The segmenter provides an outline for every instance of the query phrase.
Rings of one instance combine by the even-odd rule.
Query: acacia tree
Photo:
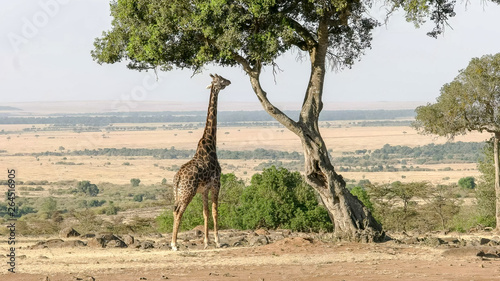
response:
[[[487,132],[492,134],[494,165],[495,169],[496,211],[497,231],[500,231],[500,173],[499,152],[500,128],[500,53],[495,55],[486,55],[480,58],[473,58],[465,69],[459,71],[459,75],[451,82],[443,86],[436,103],[418,107],[416,119],[414,126],[419,132],[445,136],[451,139],[457,135],[465,134],[472,131]]]
[[[323,106],[322,99],[324,80],[328,67],[340,69],[351,66],[370,45],[372,38],[371,32],[379,23],[367,14],[372,4],[370,0],[189,0],[117,0],[111,2],[112,29],[95,40],[92,56],[99,63],[113,63],[126,60],[129,68],[139,70],[153,69],[167,71],[176,68],[188,68],[198,72],[205,64],[216,64],[224,66],[241,66],[248,76],[252,87],[265,111],[300,138],[304,151],[306,180],[319,194],[335,226],[336,236],[354,240],[372,241],[381,239],[384,234],[381,227],[373,218],[368,209],[347,190],[342,176],[336,173],[319,130],[318,119]],[[295,121],[269,101],[268,94],[260,83],[260,76],[264,67],[273,67],[277,58],[293,48],[310,61],[310,74],[299,118]],[[428,18],[435,22],[435,28],[428,35],[435,36],[442,32],[448,18],[454,16],[454,0],[425,0],[416,2],[412,0],[387,0],[385,4],[389,14],[399,8],[404,9],[407,19],[418,25]]]

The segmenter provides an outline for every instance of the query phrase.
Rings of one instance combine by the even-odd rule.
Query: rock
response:
[[[449,244],[447,245],[454,244],[459,244],[460,242],[457,238],[451,237],[445,237],[440,239],[445,243],[443,244]]]
[[[264,235],[259,235],[261,236],[255,236],[249,239],[248,241],[250,246],[254,246],[265,245],[269,244],[269,242],[268,238]]]
[[[112,240],[107,242],[106,245],[107,248],[125,248],[128,246],[122,240],[116,239],[117,240]]]
[[[121,239],[115,235],[111,233],[102,233],[93,238],[92,238],[88,241],[87,245],[90,247],[100,248],[111,247],[118,247],[123,248],[127,247],[127,244]]]
[[[99,237],[107,241],[109,241],[113,240],[118,239],[113,233],[109,232],[106,232],[102,233],[98,234],[100,235],[96,235],[96,237]]]
[[[404,238],[401,242],[408,245],[417,244],[418,244],[419,240],[417,237],[407,237],[409,238]]]
[[[79,240],[71,241],[65,241],[61,239],[49,239],[49,240],[37,242],[35,245],[29,247],[29,249],[36,249],[51,248],[72,247],[85,247],[87,244],[84,242]]]
[[[485,245],[491,242],[491,240],[486,238],[481,238],[479,244],[481,245]]]
[[[426,237],[423,241],[425,245],[432,246],[432,247],[436,247],[440,245],[445,244],[445,243],[442,239],[435,237]]]
[[[97,238],[92,238],[88,241],[87,246],[95,248],[105,248],[106,246],[106,240],[100,237],[95,237]]]
[[[267,229],[260,228],[260,229],[255,230],[255,233],[260,236],[261,235],[268,235],[270,234],[269,231],[265,230]]]
[[[141,242],[139,246],[139,248],[144,249],[149,249],[154,248],[155,242],[151,240],[147,240],[142,242]]]
[[[248,241],[247,242],[246,236],[240,236],[236,237],[232,237],[227,240],[227,244],[230,246],[234,247],[246,245]]]
[[[203,236],[203,234],[204,232],[200,230],[196,229],[192,231],[192,235],[195,237],[199,237]]]
[[[66,241],[63,243],[62,243],[61,247],[83,247],[88,246],[86,245],[88,244],[83,241],[77,240],[73,240],[75,241]]]
[[[269,235],[270,240],[274,241],[273,242],[281,240],[285,238],[285,236],[279,233],[271,233],[273,234]]]
[[[291,233],[291,230],[285,229],[279,229],[277,230],[276,231],[276,232],[280,232],[283,236],[287,237],[291,235],[292,231]]]
[[[157,238],[163,238],[163,235],[160,233],[153,233],[149,235],[150,237]]]
[[[79,233],[71,227],[66,227],[59,232],[59,236],[62,238],[76,237],[80,236],[80,233]]]
[[[96,234],[89,233],[87,234],[82,235],[79,237],[84,238],[92,238],[96,237]]]
[[[126,234],[128,235],[123,235],[121,238],[122,241],[128,246],[132,245],[133,243],[134,245],[135,240],[133,236]]]

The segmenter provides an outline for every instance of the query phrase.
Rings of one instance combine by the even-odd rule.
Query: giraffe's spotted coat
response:
[[[209,104],[205,129],[202,138],[199,140],[197,150],[193,158],[182,166],[176,174],[174,178],[174,193],[175,197],[174,212],[174,222],[172,240],[171,245],[173,250],[177,250],[176,243],[179,226],[184,212],[196,193],[203,193],[203,208],[205,236],[204,240],[206,248],[208,245],[208,196],[210,191],[212,196],[212,214],[214,222],[214,233],[216,246],[219,247],[219,240],[217,226],[217,211],[218,197],[220,186],[220,179],[221,169],[217,159],[216,146],[217,102],[219,92],[232,82],[216,74],[215,76],[211,75],[212,79]]]

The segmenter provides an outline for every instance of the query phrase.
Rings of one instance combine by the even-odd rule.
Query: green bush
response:
[[[142,202],[143,200],[143,196],[145,195],[141,194],[136,194],[133,198],[133,200],[137,202]]]
[[[351,194],[357,197],[363,204],[366,207],[372,212],[374,211],[373,207],[373,203],[370,201],[370,197],[367,192],[365,188],[360,186],[356,186],[350,190]]]
[[[136,178],[132,178],[130,181],[131,185],[134,187],[140,186],[139,185],[141,181],[139,180],[141,179]]]
[[[271,228],[286,228],[298,231],[318,231],[322,230],[331,231],[333,228],[326,209],[319,205],[315,194],[312,188],[306,184],[299,172],[291,172],[283,168],[278,169],[274,166],[264,170],[262,174],[257,174],[252,177],[251,181],[251,185],[245,188],[241,197],[239,211],[240,227],[243,229],[253,229],[262,227]]]
[[[221,175],[221,189],[219,197],[219,228],[254,229],[262,227],[271,228],[285,228],[297,231],[332,231],[333,227],[325,208],[319,205],[317,198],[312,188],[306,184],[299,172],[291,172],[283,168],[272,167],[264,170],[262,174],[255,174],[252,178],[250,186],[245,187],[243,181],[238,179],[232,174]],[[203,224],[203,203],[200,195],[196,195],[185,211],[182,219],[181,230],[186,230]],[[173,216],[171,211],[166,211],[157,218],[160,231],[172,231]],[[213,223],[210,219],[210,228]]]
[[[115,206],[113,202],[111,201],[110,201],[107,207],[104,209],[104,213],[107,215],[116,215],[120,209],[118,208],[120,207]]]
[[[458,186],[459,186],[462,188],[469,189],[473,189],[476,187],[475,178],[473,177],[463,177],[465,178],[461,178],[458,182]]]
[[[91,184],[90,181],[81,181],[77,183],[77,187],[75,188],[73,192],[78,193],[83,193],[89,196],[90,196],[94,197],[98,195],[100,191],[98,187],[94,184]]]

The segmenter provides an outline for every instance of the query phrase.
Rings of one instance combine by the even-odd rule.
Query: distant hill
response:
[[[207,105],[206,101],[202,102],[159,101],[127,101],[115,100],[113,101],[65,101],[13,102],[3,104],[15,108],[19,108],[28,115],[34,116],[70,114],[81,113],[79,114],[90,113],[96,114],[110,112],[162,112],[169,111],[173,112],[186,111],[204,111],[206,114]],[[425,102],[325,102],[323,106],[323,111],[354,110],[397,110],[414,109],[418,106],[425,105]],[[218,111],[262,111],[262,105],[257,102],[221,102],[218,107]],[[275,102],[275,105],[283,111],[294,111],[301,109],[301,103],[285,102]]]
[[[106,126],[110,124],[123,123],[135,123],[196,122],[204,122],[206,118],[206,111],[195,111],[173,112],[165,111],[163,112],[118,112],[94,114],[74,114],[54,115],[39,117],[26,116],[6,117],[0,117],[0,124],[45,124],[68,125]],[[392,120],[411,119],[416,115],[413,109],[408,110],[362,110],[322,111],[320,118],[321,121],[355,120]],[[223,111],[218,113],[218,122],[265,122],[276,121],[263,110],[259,111]],[[285,111],[286,114],[292,118],[298,118],[300,111]]]

